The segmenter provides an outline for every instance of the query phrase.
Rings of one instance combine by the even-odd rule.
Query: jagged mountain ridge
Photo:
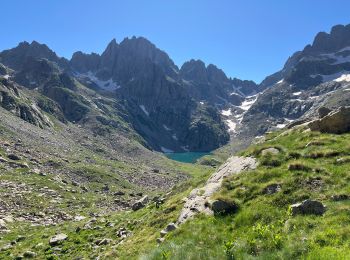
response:
[[[44,44],[23,42],[14,48],[0,53],[0,61],[11,70],[10,79],[22,86],[40,93],[51,100],[54,108],[46,109],[45,113],[55,111],[55,115],[60,114],[59,119],[87,124],[100,121],[112,127],[117,125],[113,119],[115,113],[122,121],[126,121],[142,138],[147,146],[160,151],[207,151],[212,150],[226,143],[229,138],[227,127],[222,120],[217,109],[228,103],[241,103],[246,93],[255,92],[255,83],[249,82],[249,88],[245,89],[244,81],[240,87],[240,80],[227,78],[223,71],[212,65],[205,66],[201,61],[185,63],[180,70],[165,52],[161,51],[153,44],[144,38],[125,39],[119,44],[113,39],[102,54],[85,54],[81,52],[74,53],[70,61],[59,57]],[[77,85],[81,84],[97,92],[97,95],[111,95],[118,105],[107,111],[99,102],[91,101]],[[198,67],[204,72],[204,77],[189,73],[190,69],[196,71]],[[96,115],[95,106],[102,111],[101,115]]]
[[[236,130],[238,136],[247,135],[252,137],[262,135],[267,131],[284,127],[294,121],[312,118],[318,116],[317,111],[320,107],[326,107],[330,109],[335,109],[341,106],[345,106],[350,104],[350,100],[348,88],[349,83],[350,63],[350,25],[336,25],[331,29],[330,33],[321,32],[316,35],[312,44],[307,45],[302,51],[298,51],[291,56],[286,62],[283,69],[265,78],[258,87],[262,91],[256,96],[256,100],[239,120]]]

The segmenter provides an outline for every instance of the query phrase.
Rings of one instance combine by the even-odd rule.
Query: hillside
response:
[[[309,131],[304,126],[291,130],[269,134],[264,142],[250,147],[240,154],[257,157],[260,164],[257,169],[239,174],[226,179],[221,190],[211,198],[221,200],[235,204],[238,208],[234,214],[226,214],[210,216],[202,215],[197,218],[182,225],[178,229],[166,237],[165,243],[147,255],[146,259],[161,259],[164,255],[171,259],[273,259],[347,259],[350,251],[349,242],[349,181],[349,134],[335,135]],[[308,199],[320,201],[326,208],[324,215],[306,214],[294,214],[290,206]]]
[[[107,192],[98,196],[89,192],[83,193],[75,185],[54,183],[50,174],[43,176],[33,173],[28,169],[6,170],[2,175],[2,189],[17,196],[24,196],[28,202],[20,207],[26,207],[21,216],[14,215],[19,212],[14,209],[12,217],[7,215],[3,224],[11,232],[3,233],[0,257],[6,258],[20,255],[26,252],[34,252],[38,258],[61,259],[71,259],[75,257],[100,256],[104,259],[119,257],[123,259],[142,257],[146,259],[195,259],[199,258],[212,259],[247,259],[251,258],[268,259],[345,259],[349,253],[349,187],[347,183],[349,178],[349,134],[335,135],[309,131],[305,125],[288,130],[276,132],[268,135],[265,140],[239,153],[244,156],[253,156],[258,158],[259,166],[254,170],[239,173],[225,179],[222,188],[210,199],[225,201],[236,206],[234,212],[208,216],[202,214],[183,224],[165,236],[165,241],[158,248],[156,240],[160,232],[168,223],[176,222],[184,203],[184,199],[194,187],[202,187],[209,174],[214,171],[211,167],[196,165],[171,163],[181,171],[190,173],[191,179],[173,188],[171,192],[164,195],[164,204],[150,203],[144,208],[137,211],[115,212],[103,209],[102,202],[106,203],[111,194]],[[291,205],[301,202],[307,199],[316,200],[325,205],[326,210],[323,215],[292,214]],[[56,245],[49,245],[49,240],[56,233],[65,233],[68,239]],[[52,212],[42,209],[55,203],[59,205],[59,215],[53,220]],[[4,196],[6,206],[15,203],[12,196]],[[49,195],[56,198],[56,202],[44,199]],[[28,218],[31,222],[24,224],[22,218]],[[44,226],[36,226],[41,222],[45,222]],[[5,157],[3,149],[1,157]],[[82,202],[86,208],[81,208]]]

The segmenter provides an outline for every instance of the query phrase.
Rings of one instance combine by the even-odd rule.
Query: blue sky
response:
[[[123,38],[133,36],[144,36],[168,53],[179,67],[190,58],[200,59],[208,64],[212,63],[223,69],[228,76],[254,80],[259,82],[266,76],[280,69],[288,57],[294,52],[303,48],[306,44],[311,43],[315,34],[320,31],[329,31],[334,24],[350,24],[350,0],[203,0],[93,0],[35,0],[31,1],[15,0],[4,0],[1,4],[1,33],[0,50],[14,47],[21,41],[29,41],[36,40],[46,44],[60,56],[70,58],[73,52],[78,50],[101,53],[111,39],[116,38],[119,43]]]

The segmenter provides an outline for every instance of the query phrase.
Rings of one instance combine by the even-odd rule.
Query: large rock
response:
[[[58,245],[59,244],[66,240],[69,237],[65,234],[61,233],[61,234],[56,235],[51,238],[50,237],[49,244],[52,246]]]
[[[318,111],[319,117],[322,118],[328,115],[332,110],[326,107],[323,107],[323,106],[319,108]]]
[[[326,207],[320,202],[316,200],[312,200],[308,199],[309,200],[304,200],[303,202],[291,205],[291,211],[292,215],[300,215],[298,214],[305,215],[313,214],[316,215],[324,215],[322,214],[326,211]]]
[[[30,251],[26,251],[25,253],[24,251],[23,257],[26,258],[34,258],[38,255],[34,252]]]
[[[350,131],[350,107],[342,107],[337,110],[327,115],[320,119],[310,122],[308,126],[313,131],[319,131],[325,133],[329,133],[340,134],[345,133]]]
[[[145,207],[145,206],[148,202],[148,197],[147,195],[145,196],[139,200],[135,202],[132,206],[132,210],[136,211],[137,210],[141,209],[141,208]]]
[[[228,214],[236,212],[238,209],[238,205],[233,202],[226,201],[218,199],[218,200],[213,201],[211,204],[211,209],[213,210],[214,214]]]
[[[280,191],[281,191],[281,185],[279,184],[272,184],[268,185],[268,186],[264,188],[263,193],[269,195],[276,193]]]
[[[165,229],[164,229],[160,232],[160,236],[163,238],[166,234],[177,229],[177,225],[174,223],[169,223]]]
[[[277,155],[280,151],[278,149],[271,147],[272,148],[267,148],[261,151],[261,155],[264,156],[269,155],[267,154]]]

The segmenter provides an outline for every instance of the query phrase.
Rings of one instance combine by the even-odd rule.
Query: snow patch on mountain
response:
[[[163,147],[161,147],[161,151],[164,153],[173,153],[174,151],[170,149]]]
[[[335,79],[334,81],[339,82],[344,82],[342,81],[350,82],[350,74],[343,74],[343,75]]]
[[[144,105],[141,105],[139,106],[144,113],[148,116],[149,116],[149,113],[146,109]]]
[[[228,128],[228,132],[235,132],[235,131],[237,124],[231,120],[227,119],[229,120],[226,120],[226,123],[229,129]]]
[[[342,76],[345,75],[349,75],[347,71],[343,71],[336,73],[327,75],[317,74],[310,75],[310,77],[315,78],[319,76],[321,76],[323,82],[336,81],[340,82],[341,81],[345,81],[343,80]],[[342,79],[340,79],[341,77]]]
[[[255,95],[247,97],[245,101],[242,102],[241,106],[238,107],[245,111],[249,110],[251,106],[255,103],[258,97],[258,95]]]
[[[225,116],[229,116],[232,115],[231,108],[230,108],[226,110],[222,110],[221,113],[221,114]]]
[[[164,124],[163,123],[163,128],[168,131],[171,131],[171,129]]]
[[[101,80],[98,78],[96,76],[93,72],[89,71],[89,72],[84,74],[76,73],[76,76],[79,78],[87,78],[94,83],[99,87],[104,90],[109,91],[114,91],[122,87],[119,85],[111,79],[107,80]]]

